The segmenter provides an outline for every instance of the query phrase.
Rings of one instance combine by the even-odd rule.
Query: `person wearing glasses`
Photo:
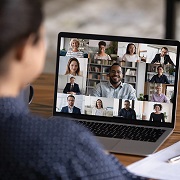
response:
[[[170,64],[174,66],[175,66],[175,65],[168,54],[168,48],[166,47],[162,47],[161,49],[161,53],[156,54],[154,58],[151,63],[154,64],[158,63],[161,64],[166,64],[164,65],[169,64]]]
[[[107,82],[101,82],[96,85],[92,92],[92,95],[98,97],[116,98],[121,99],[135,100],[136,98],[136,91],[133,87],[132,85],[126,83],[122,83],[122,71],[121,66],[117,63],[115,63],[110,67],[108,77],[109,75],[109,81]]]
[[[68,106],[62,107],[62,108],[61,112],[70,113],[81,114],[81,112],[79,108],[75,106],[74,105],[75,101],[75,97],[73,95],[69,95],[67,98],[67,100]]]
[[[104,60],[102,59],[107,60],[111,60],[111,57],[106,53],[105,52],[106,46],[106,42],[105,41],[101,41],[98,43],[99,49],[98,53],[95,54],[94,59],[99,59]]]

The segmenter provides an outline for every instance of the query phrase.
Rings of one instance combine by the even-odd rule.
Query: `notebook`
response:
[[[169,137],[175,127],[176,117],[176,106],[179,68],[179,42],[174,40],[156,39],[128,37],[75,33],[61,32],[58,34],[57,49],[57,58],[54,97],[53,116],[59,116],[70,117],[70,119],[86,127],[96,136],[98,141],[103,144],[104,148],[111,152],[146,156],[156,151],[159,146]]]
[[[180,160],[175,161],[173,162],[169,162],[169,159],[172,159],[173,157],[177,157],[179,156],[180,148],[180,141],[162,150],[147,157],[128,166],[127,169],[131,172],[138,175],[151,178],[158,179],[168,179],[179,180],[180,178],[180,174],[178,173],[180,166]]]

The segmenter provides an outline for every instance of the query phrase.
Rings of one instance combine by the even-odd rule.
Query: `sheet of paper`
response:
[[[138,175],[145,176],[151,178],[167,180],[180,180],[180,161],[173,163],[169,163],[167,162],[169,158],[176,157],[174,156],[180,155],[180,141],[164,149],[145,158],[128,166],[127,168],[129,171]]]

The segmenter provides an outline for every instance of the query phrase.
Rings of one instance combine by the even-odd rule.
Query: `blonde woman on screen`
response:
[[[78,39],[74,38],[72,39],[71,39],[70,43],[70,47],[71,47],[69,51],[68,49],[68,53],[67,51],[66,56],[79,58],[83,58],[84,57],[83,52],[79,50],[79,47],[80,43]]]

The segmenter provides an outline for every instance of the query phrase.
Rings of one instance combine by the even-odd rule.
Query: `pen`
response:
[[[168,160],[168,163],[172,163],[180,161],[180,155],[173,157]]]

